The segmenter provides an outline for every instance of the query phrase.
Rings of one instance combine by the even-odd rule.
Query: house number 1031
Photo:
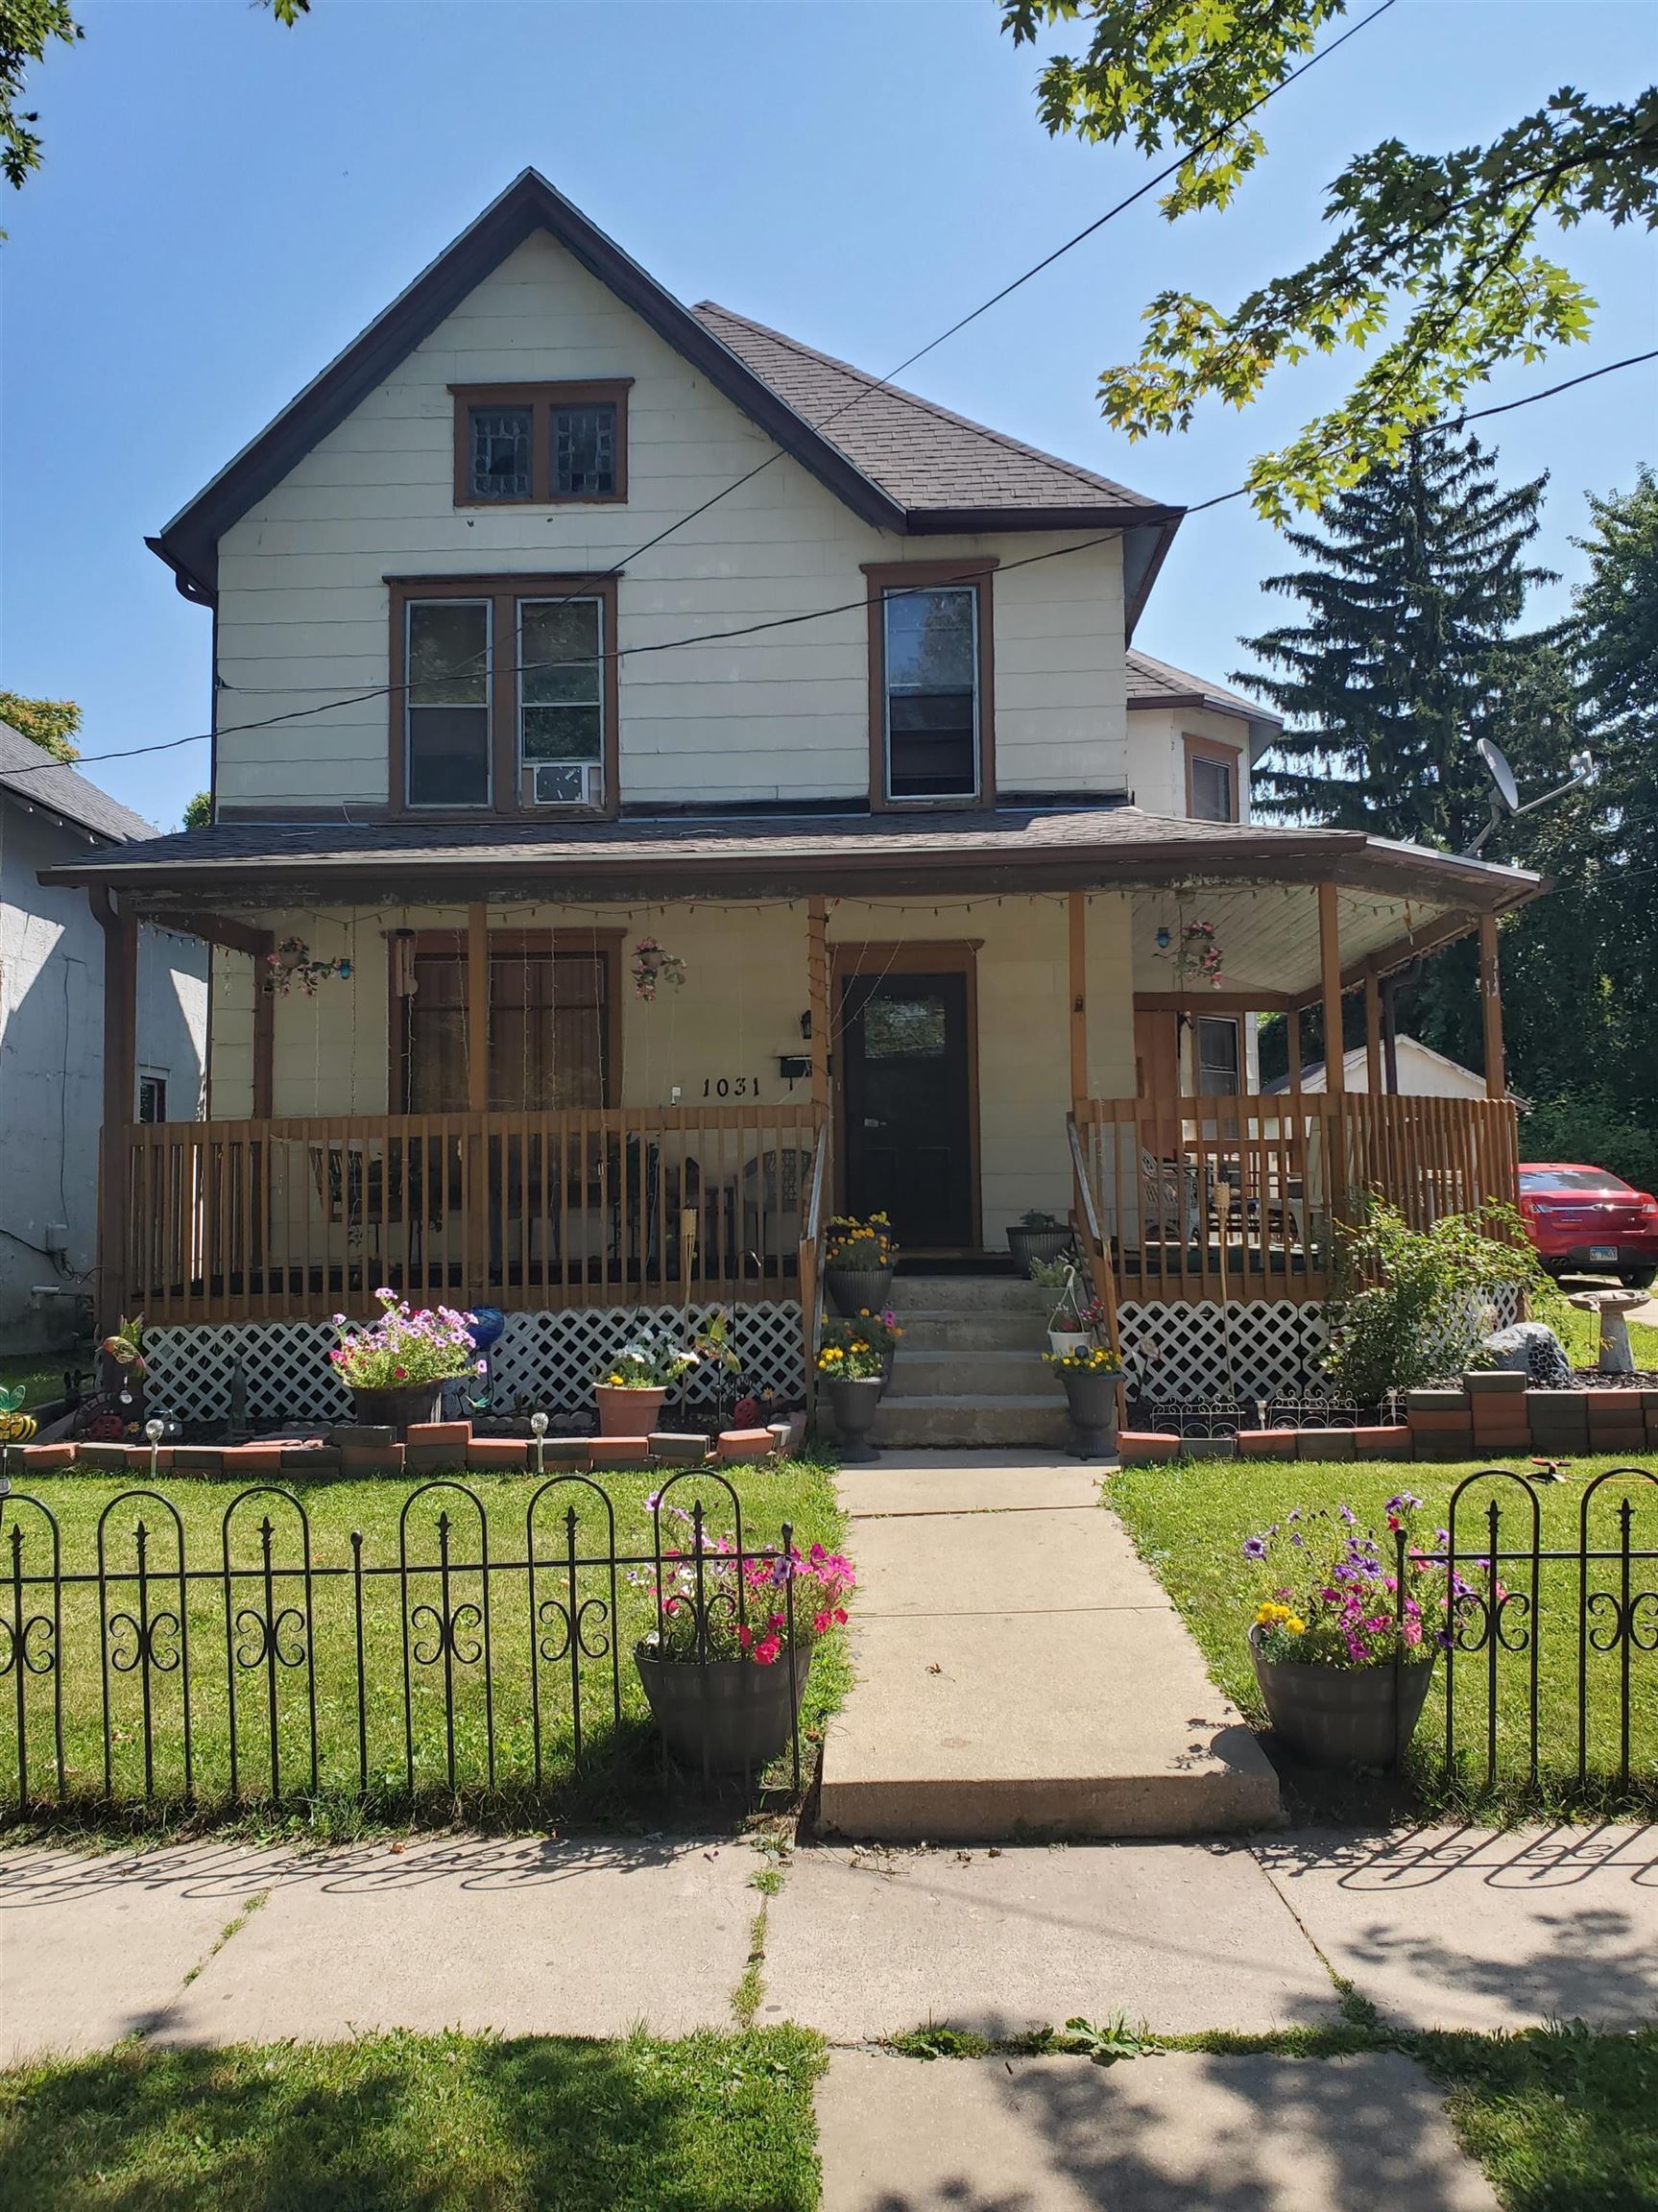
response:
[[[758,1098],[760,1094],[760,1079],[756,1076],[705,1078],[702,1094],[706,1098]]]

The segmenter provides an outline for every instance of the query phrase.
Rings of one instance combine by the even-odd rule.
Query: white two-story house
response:
[[[363,1311],[381,1282],[418,1299],[505,1309],[512,1372],[557,1393],[636,1308],[740,1307],[751,1362],[798,1391],[825,1219],[885,1209],[907,1254],[988,1266],[1027,1209],[1076,1217],[1105,1292],[1140,1310],[1284,1309],[1324,1295],[1333,1219],[1378,1182],[1421,1214],[1513,1185],[1513,1112],[1502,1099],[1496,917],[1539,888],[1531,876],[1346,832],[1252,822],[1249,767],[1276,726],[1256,705],[1134,647],[1181,511],[898,390],[722,306],[684,307],[537,174],[525,172],[151,542],[212,620],[216,699],[212,828],[88,855],[53,877],[95,886],[117,934],[154,918],[214,943],[207,1121],[107,1131],[102,1283],[105,1315],[141,1310],[186,1410],[207,1410],[248,1332],[299,1381],[333,1310]],[[1482,936],[1490,1102],[1252,1094],[1248,1016],[1367,997],[1373,1067],[1381,1070],[1380,979],[1428,948],[1473,929]],[[129,1011],[111,999],[111,1050],[141,1054]]]

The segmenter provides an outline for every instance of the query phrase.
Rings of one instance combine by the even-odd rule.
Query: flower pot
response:
[[[1261,1653],[1258,1629],[1250,1629],[1250,1643],[1257,1679],[1274,1730],[1296,1757],[1319,1768],[1392,1770],[1415,1730],[1431,1682],[1435,1654],[1403,1664],[1344,1668],[1324,1664],[1267,1661]]]
[[[827,1389],[841,1447],[840,1455],[844,1463],[862,1464],[875,1460],[879,1455],[869,1442],[869,1433],[878,1408],[883,1384],[878,1378],[829,1381]]]
[[[421,1383],[374,1388],[352,1387],[353,1418],[357,1426],[391,1427],[400,1438],[411,1424],[437,1422],[445,1382],[441,1379]]]
[[[1067,1356],[1090,1349],[1094,1341],[1090,1333],[1073,1333],[1050,1328],[1047,1333],[1050,1351],[1056,1356]]]
[[[661,1415],[668,1394],[666,1388],[627,1387],[599,1384],[594,1387],[599,1422],[599,1434],[604,1437],[644,1438],[661,1428]]]
[[[890,1388],[896,1354],[896,1345],[888,1344],[882,1353],[881,1371],[878,1379],[880,1393],[883,1398]]]
[[[1086,1460],[1109,1455],[1116,1447],[1117,1411],[1117,1375],[1112,1372],[1073,1373],[1060,1371],[1074,1433],[1072,1455]]]
[[[813,1648],[808,1645],[794,1651],[794,1696],[791,1705],[789,1654],[784,1650],[769,1668],[748,1659],[665,1659],[658,1656],[653,1645],[642,1641],[634,1650],[640,1681],[666,1750],[681,1766],[712,1773],[756,1772],[786,1748],[810,1671]]]
[[[836,1313],[843,1318],[855,1319],[863,1311],[877,1313],[886,1306],[893,1277],[892,1267],[869,1269],[828,1265],[824,1272],[825,1288]]]
[[[1019,1272],[1027,1275],[1033,1262],[1053,1262],[1069,1250],[1072,1242],[1072,1233],[1068,1224],[1049,1229],[1014,1225],[1007,1230],[1009,1247]]]

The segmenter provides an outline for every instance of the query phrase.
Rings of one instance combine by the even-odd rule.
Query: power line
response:
[[[596,661],[516,663],[515,674],[530,673],[544,668],[585,665],[735,639],[869,608],[910,589],[918,591],[940,588],[936,585],[892,588],[843,602],[727,629],[612,649]],[[1658,348],[1600,367],[1517,399],[1446,419],[1453,427],[1532,404],[1616,372],[1658,359]],[[1121,529],[1113,529],[1093,538],[997,565],[966,556],[960,576],[944,582],[967,582],[987,574],[1000,574],[1093,550],[1121,537]],[[7,771],[7,778],[144,756],[210,740],[214,733],[203,732],[177,738],[85,757],[72,764],[50,759]],[[379,687],[227,729],[218,734],[234,735],[280,725],[411,688],[409,684]],[[1247,483],[1185,509],[1188,517],[1246,495],[1254,488]]]

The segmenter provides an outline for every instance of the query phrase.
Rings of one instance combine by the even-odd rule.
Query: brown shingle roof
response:
[[[704,301],[691,311],[764,382],[907,511],[995,510],[1014,516],[1019,509],[1098,511],[1103,517],[1130,509],[1156,516],[1169,512],[1160,503],[1075,464],[1064,461],[959,415],[713,302]]]
[[[29,805],[77,826],[101,838],[118,842],[157,840],[155,826],[106,793],[72,767],[53,760],[41,748],[6,724],[0,722],[0,788]]]
[[[1282,718],[1268,709],[1239,693],[1155,659],[1135,647],[1127,651],[1127,698],[1130,709],[1176,705],[1200,705],[1215,712],[1229,713],[1274,728],[1282,728]]]

